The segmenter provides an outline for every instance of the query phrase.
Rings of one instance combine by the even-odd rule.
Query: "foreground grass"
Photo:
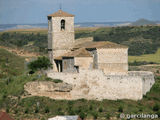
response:
[[[1,49],[0,47],[0,78],[4,78],[6,77],[19,75],[23,73],[24,72],[25,64],[24,66],[25,59],[21,57],[19,57],[16,55],[9,52],[4,49]]]
[[[158,51],[154,54],[149,54],[138,56],[129,56],[129,62],[139,61],[143,61],[150,62],[160,63],[160,49],[158,49]]]

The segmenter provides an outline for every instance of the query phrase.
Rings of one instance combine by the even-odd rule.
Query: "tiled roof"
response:
[[[0,120],[15,120],[11,118],[8,114],[4,112],[0,112]]]
[[[48,15],[48,17],[74,17],[74,15],[68,13],[61,10],[58,10],[58,11],[52,14]]]
[[[54,59],[59,60],[61,60],[63,56],[64,57],[92,57],[92,55],[86,50],[84,49],[86,48],[83,48],[73,51],[70,52],[56,58]]]
[[[105,42],[94,42],[90,41],[92,42],[87,42],[80,44],[74,46],[74,48],[83,48],[81,47],[86,48],[129,48],[126,46],[122,45],[107,41]]]

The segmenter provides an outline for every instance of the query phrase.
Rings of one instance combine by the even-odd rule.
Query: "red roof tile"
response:
[[[0,112],[0,120],[15,120],[11,118],[8,114],[4,112]]]
[[[61,10],[58,10],[58,11],[52,14],[48,15],[48,17],[74,17],[74,15],[68,13]]]

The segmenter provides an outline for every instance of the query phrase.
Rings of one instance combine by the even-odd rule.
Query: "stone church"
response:
[[[49,97],[55,96],[51,98],[58,99],[65,99],[72,100],[84,98],[84,99],[99,100],[108,99],[112,100],[121,99],[127,99],[138,100],[142,99],[145,94],[150,91],[151,87],[155,82],[153,73],[148,71],[128,71],[128,47],[118,44],[106,41],[107,42],[94,42],[92,37],[86,38],[75,39],[74,34],[74,15],[65,12],[61,10],[59,10],[52,14],[48,15],[48,51],[50,60],[53,65],[53,69],[47,71],[47,76],[53,79],[59,79],[63,81],[63,82],[72,86],[72,90],[69,92],[63,92],[59,95],[49,94]]]
[[[74,26],[74,15],[68,13],[61,10],[58,10],[58,11],[52,14],[48,15],[48,47],[49,57],[51,61],[53,64],[53,70],[57,72],[68,72],[72,73],[79,72],[82,70],[88,70],[97,69],[101,70],[106,74],[127,74],[128,70],[128,47],[118,44],[110,42],[94,42],[92,38],[75,39]]]

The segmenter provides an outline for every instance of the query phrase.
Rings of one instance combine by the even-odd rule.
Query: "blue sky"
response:
[[[0,24],[12,24],[19,23],[17,24],[29,23],[47,23],[47,15],[52,13],[58,10],[59,8],[59,4],[62,3],[62,10],[63,10],[76,15],[75,18],[75,22],[104,22],[125,21],[134,21],[138,19],[143,18],[156,21],[159,20],[160,22],[160,0],[0,0]]]

